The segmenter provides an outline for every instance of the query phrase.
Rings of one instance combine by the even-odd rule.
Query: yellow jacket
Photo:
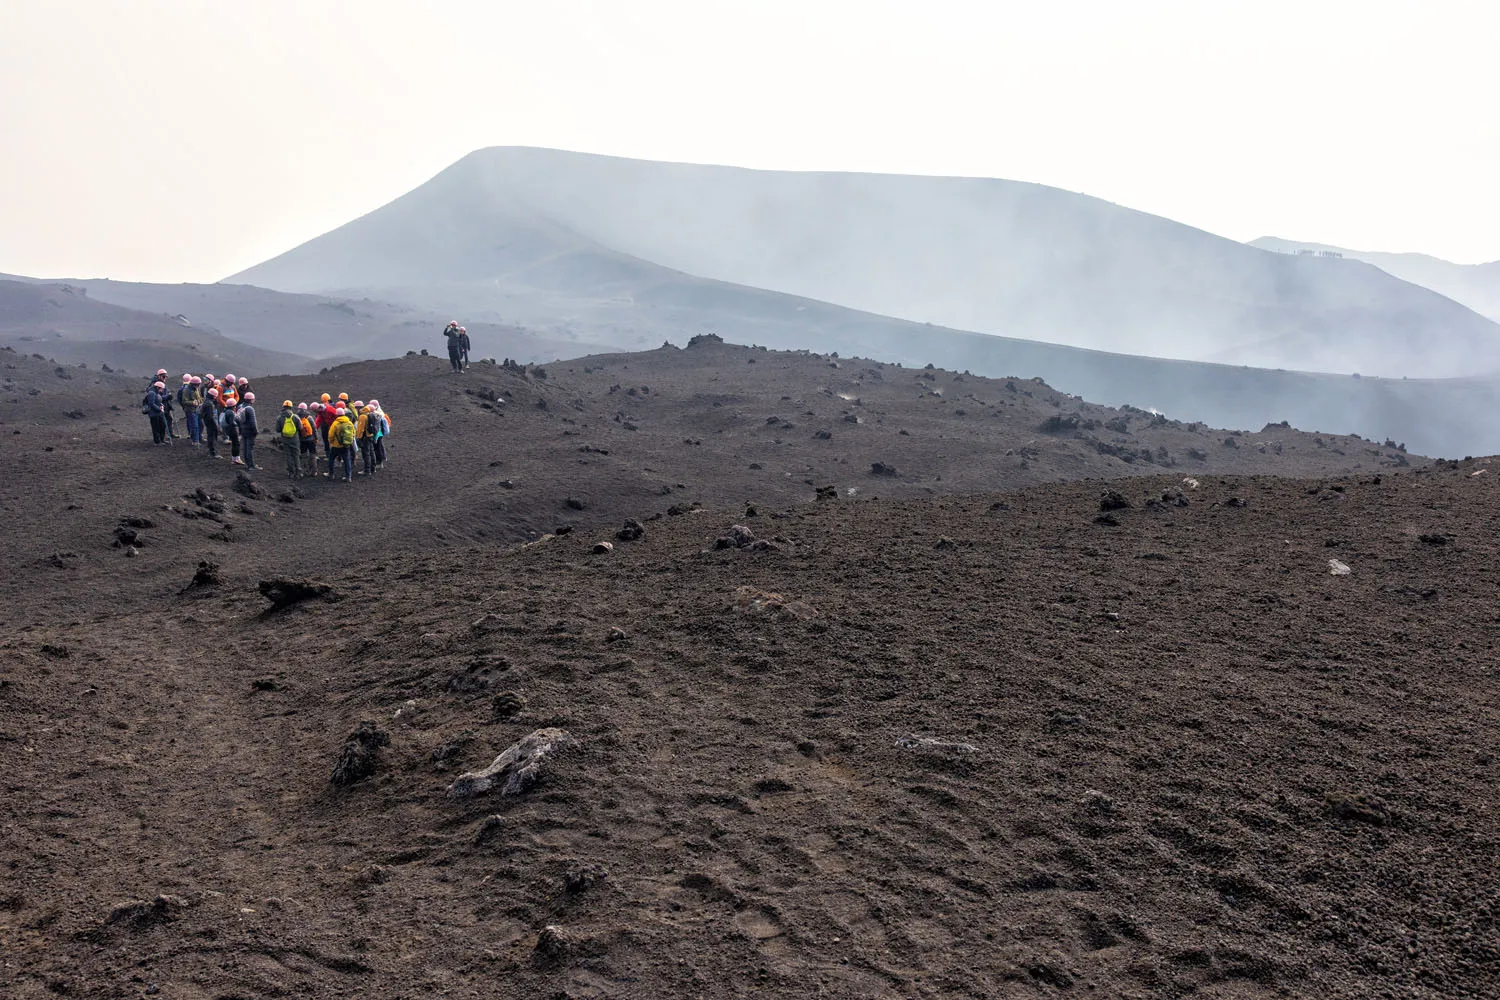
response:
[[[354,424],[346,415],[337,417],[329,429],[329,442],[336,447],[347,447],[353,444],[355,439]]]

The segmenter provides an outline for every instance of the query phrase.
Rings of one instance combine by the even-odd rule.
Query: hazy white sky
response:
[[[0,25],[0,272],[168,281],[216,280],[390,201],[477,146],[515,144],[756,167],[982,175],[1035,181],[1092,194],[1242,240],[1268,233],[1374,250],[1415,250],[1469,263],[1500,257],[1500,5],[1483,0],[1252,0],[1033,0],[1029,3],[853,0],[545,0],[417,3],[380,0],[2,0]]]

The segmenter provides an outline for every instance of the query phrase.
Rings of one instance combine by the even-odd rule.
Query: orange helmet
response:
[[[290,400],[283,400],[281,406],[287,408],[293,407],[293,402]]]
[[[342,402],[349,402],[349,396],[347,392],[342,392],[338,395],[338,399]]]
[[[330,402],[332,397],[327,392],[321,394],[319,398],[320,402],[326,403]]]

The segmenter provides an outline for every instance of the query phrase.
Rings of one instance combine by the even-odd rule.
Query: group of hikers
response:
[[[288,478],[297,479],[319,476],[318,442],[322,443],[326,469],[321,476],[351,482],[355,475],[370,476],[386,466],[391,422],[378,400],[350,400],[349,393],[323,393],[317,401],[296,403],[283,399],[279,412],[264,429],[255,411],[255,395],[245,377],[183,374],[179,388],[168,391],[166,370],[160,368],[142,400],[142,412],[150,418],[153,445],[170,445],[178,438],[176,413],[183,415],[187,437],[193,447],[205,446],[209,457],[219,458],[219,441],[224,441],[231,464],[255,469],[255,442],[264,432],[274,437],[282,451]],[[355,471],[356,451],[362,460],[362,471]]]

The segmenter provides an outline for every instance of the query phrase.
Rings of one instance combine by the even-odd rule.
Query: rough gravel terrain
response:
[[[1499,995],[1496,749],[1496,474],[1483,462],[1427,464],[1365,442],[1276,429],[1238,437],[1169,424],[1118,436],[1169,457],[1131,464],[1097,450],[1113,417],[1037,386],[932,374],[944,397],[922,395],[922,373],[850,363],[716,347],[693,368],[691,350],[563,363],[542,378],[499,370],[444,377],[427,358],[339,369],[332,380],[375,387],[398,421],[391,470],[367,484],[305,483],[291,503],[235,491],[226,463],[142,444],[130,386],[90,385],[99,421],[56,415],[51,370],[10,358],[0,405],[0,507],[10,565],[0,597],[0,993],[11,996],[246,998],[282,996],[1435,997]],[[560,729],[533,783],[457,799],[447,788],[530,734]],[[1081,426],[1042,435],[1042,421],[1078,410]]]

